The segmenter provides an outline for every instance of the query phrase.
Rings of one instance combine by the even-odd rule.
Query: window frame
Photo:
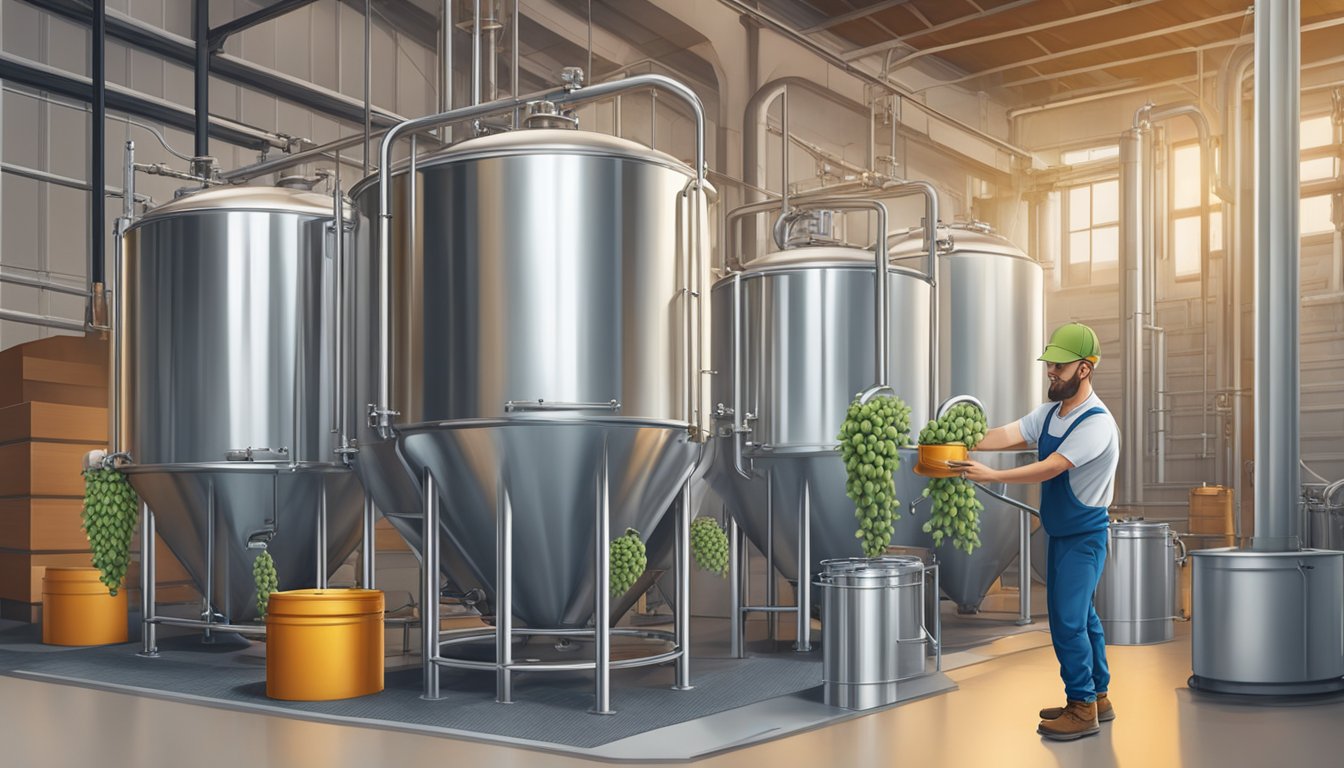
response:
[[[1118,172],[1082,181],[1060,188],[1060,262],[1059,269],[1061,289],[1078,288],[1100,285],[1118,284],[1120,271],[1119,266],[1120,257],[1119,246],[1120,207],[1119,176]],[[1115,261],[1098,267],[1092,249],[1097,229],[1117,228],[1117,244]],[[1098,223],[1095,217],[1095,187],[1110,183],[1117,185],[1115,220]],[[1072,228],[1073,191],[1084,188],[1088,190],[1087,217],[1087,227],[1076,230]],[[1088,232],[1088,256],[1085,261],[1075,264],[1072,259],[1072,235],[1083,232]]]
[[[1200,281],[1205,265],[1201,262],[1198,269],[1191,273],[1183,274],[1176,268],[1178,264],[1176,230],[1178,221],[1194,217],[1198,217],[1201,236],[1200,249],[1202,253],[1204,246],[1203,239],[1206,232],[1212,242],[1212,221],[1206,222],[1209,218],[1215,201],[1211,193],[1208,197],[1210,208],[1206,208],[1197,203],[1193,206],[1182,208],[1176,208],[1176,186],[1178,174],[1175,172],[1177,151],[1191,147],[1196,148],[1201,164],[1204,159],[1202,155],[1204,148],[1200,146],[1197,139],[1169,143],[1167,151],[1167,189],[1166,234],[1171,278],[1179,284]],[[1222,248],[1215,250],[1209,242],[1209,262],[1222,253]],[[1200,200],[1205,199],[1201,191]]]

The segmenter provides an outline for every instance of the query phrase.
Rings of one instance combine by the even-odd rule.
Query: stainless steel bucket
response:
[[[862,711],[896,702],[898,682],[925,672],[925,648],[929,637],[924,628],[925,568],[917,557],[893,556],[873,559],[854,558],[824,561],[816,585],[821,591],[824,698],[828,705]]]
[[[1136,520],[1113,522],[1109,528],[1107,560],[1095,594],[1095,607],[1102,623],[1107,643],[1113,645],[1140,645],[1170,641],[1174,636],[1178,584],[1176,566],[1185,559],[1185,546],[1166,523]]]

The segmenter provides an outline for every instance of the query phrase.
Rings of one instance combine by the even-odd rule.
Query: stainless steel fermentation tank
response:
[[[853,505],[845,495],[846,475],[836,436],[851,401],[858,393],[881,388],[904,399],[917,419],[930,410],[930,284],[925,273],[888,264],[883,241],[874,250],[820,243],[810,234],[799,247],[787,247],[790,220],[821,232],[822,240],[833,241],[827,226],[832,210],[869,210],[877,213],[879,231],[886,231],[886,208],[880,203],[846,200],[811,201],[780,220],[776,238],[781,250],[750,261],[716,281],[711,293],[713,380],[710,400],[715,403],[716,431],[706,478],[727,506],[739,526],[774,568],[798,586],[797,626],[804,628],[810,617],[811,578],[821,561],[861,557]],[[895,484],[899,499],[919,496],[909,450]],[[734,615],[757,610],[776,611],[772,574],[764,606],[742,606],[736,578],[734,582]],[[744,217],[773,210],[771,204],[756,204],[732,213],[727,230],[730,239]],[[806,650],[810,643],[800,630],[798,650]],[[932,190],[919,187],[934,208]],[[912,526],[907,514],[897,527]]]
[[[941,246],[938,253],[937,296],[938,402],[960,395],[972,395],[981,403],[991,427],[1014,422],[1044,401],[1044,374],[1037,360],[1044,342],[1044,282],[1041,264],[984,224],[955,224],[939,228]],[[964,611],[977,609],[992,584],[1019,552],[1028,518],[1020,510],[982,493],[981,546],[971,554],[945,547],[938,549],[943,591]],[[922,228],[891,235],[888,248],[894,264],[917,265],[925,258]],[[996,468],[1010,468],[1035,461],[1034,451],[1016,452],[977,452],[971,457]],[[1012,496],[1035,506],[1040,495],[1038,486],[1016,486],[1010,489]],[[908,534],[923,536],[920,540],[896,539],[897,543],[929,546],[919,528],[905,529]]]
[[[235,187],[196,192],[150,211],[125,231],[120,257],[114,446],[129,453],[133,463],[122,467],[147,507],[146,529],[157,530],[191,576],[208,604],[202,618],[210,622],[246,626],[257,616],[252,563],[263,547],[273,554],[281,590],[320,584],[357,544],[362,497],[355,476],[338,460],[335,403],[336,251],[333,199],[301,189],[274,187]]]
[[[593,484],[606,442],[612,480],[612,528],[618,535],[630,526],[648,536],[684,483],[699,452],[689,433],[684,286],[687,253],[684,191],[694,174],[683,163],[628,141],[578,130],[532,129],[474,139],[417,162],[415,203],[422,226],[413,234],[392,228],[392,393],[405,453],[369,425],[365,413],[351,414],[361,422],[357,468],[383,513],[414,546],[423,534],[418,475],[429,467],[443,487],[443,570],[462,589],[481,588],[494,603],[496,491],[502,481],[513,507],[515,556],[520,563],[513,612],[524,623],[552,628],[582,626],[592,617]],[[364,357],[376,341],[377,275],[373,258],[360,258],[355,282],[367,291],[357,304],[361,343],[354,404],[377,402],[378,363]],[[361,254],[372,253],[379,189],[373,178],[353,191],[361,222]],[[394,172],[393,222],[409,219],[408,167]]]
[[[574,79],[562,90],[462,109],[398,125],[382,141],[382,172],[353,189],[361,233],[353,282],[363,288],[356,306],[355,396],[350,416],[360,424],[355,467],[385,516],[426,559],[428,594],[436,594],[439,568],[462,590],[480,590],[495,618],[497,693],[504,702],[510,697],[511,636],[552,633],[596,636],[597,658],[585,667],[598,670],[598,711],[607,711],[608,638],[607,544],[630,526],[648,537],[689,479],[700,453],[698,418],[700,280],[710,192],[698,168],[628,140],[577,130],[560,106],[638,88],[661,88],[684,100],[696,112],[696,166],[703,168],[703,110],[692,91],[668,78],[650,75],[580,88]],[[416,156],[413,136],[431,128],[527,107],[523,130],[472,139],[430,156]],[[456,662],[439,657],[430,633],[426,658],[426,697],[436,698],[438,665]],[[686,628],[679,617],[677,638],[678,680],[684,678]],[[391,148],[402,137],[412,141],[410,160],[392,165]],[[684,521],[679,550],[685,555],[689,523]]]

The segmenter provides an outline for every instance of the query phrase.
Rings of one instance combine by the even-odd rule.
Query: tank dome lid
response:
[[[318,216],[330,216],[332,212],[332,196],[302,189],[268,186],[242,186],[214,187],[187,195],[152,209],[141,218],[140,222],[181,214],[211,211],[255,211],[289,213]]]
[[[801,269],[824,268],[848,268],[873,269],[875,256],[871,250],[850,246],[812,246],[787,249],[766,254],[751,261],[741,270],[744,275]],[[921,277],[923,273],[894,264],[890,266],[890,273]]]
[[[952,245],[949,253],[955,254],[960,252],[1007,256],[1016,258],[1031,259],[1023,250],[985,224],[979,222],[959,223],[941,226],[938,230],[940,240],[951,239]],[[888,237],[889,253],[893,259],[904,259],[927,256],[923,227],[917,227],[892,233]]]
[[[592,131],[550,128],[531,128],[483,136],[463,141],[436,153],[417,159],[417,169],[421,170],[473,160],[495,157],[537,155],[582,155],[611,157],[656,164],[690,175],[694,173],[690,165],[668,154],[629,140]],[[351,196],[358,196],[367,187],[377,185],[378,176],[376,172],[352,187]],[[394,164],[392,171],[394,175],[404,174],[409,166],[405,159]]]

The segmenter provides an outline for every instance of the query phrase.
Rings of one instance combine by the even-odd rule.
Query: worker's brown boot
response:
[[[1038,734],[1053,740],[1068,741],[1099,733],[1100,729],[1097,717],[1097,704],[1070,700],[1059,718],[1042,720],[1038,726]]]
[[[1115,712],[1107,693],[1097,694],[1097,718],[1099,722],[1109,722],[1116,718]],[[1050,707],[1040,710],[1039,715],[1043,720],[1051,720],[1059,718],[1065,712],[1065,707]]]

